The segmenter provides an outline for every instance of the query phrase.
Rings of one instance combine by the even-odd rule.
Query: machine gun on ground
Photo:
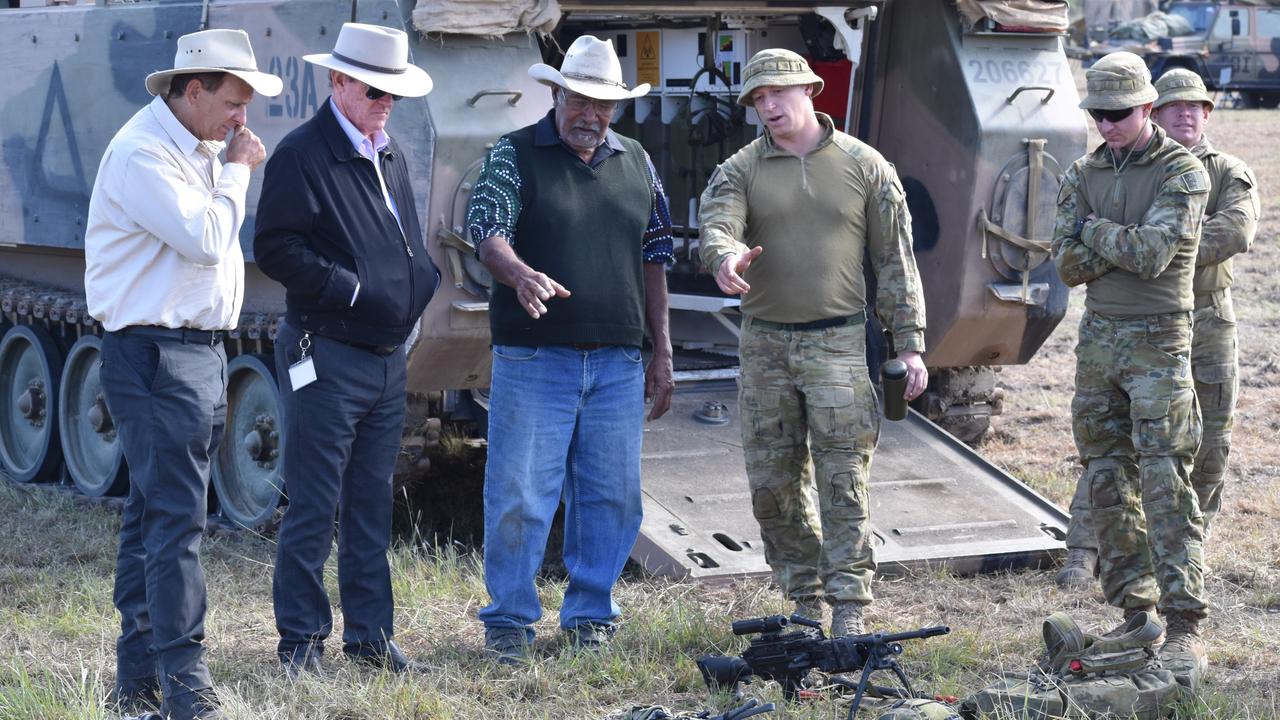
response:
[[[799,615],[775,616],[735,621],[731,628],[735,635],[758,635],[740,657],[710,655],[699,658],[697,664],[710,691],[729,689],[737,696],[739,683],[754,677],[780,682],[786,699],[794,701],[811,669],[834,675],[861,670],[861,676],[856,684],[843,678],[833,678],[834,683],[856,691],[848,716],[852,720],[868,688],[881,697],[917,698],[907,676],[894,657],[902,652],[901,641],[926,638],[950,633],[950,627],[940,626],[893,634],[877,633],[826,639],[819,623]],[[871,674],[880,670],[889,670],[896,676],[902,688],[870,685]],[[783,630],[793,624],[805,627],[789,632]]]

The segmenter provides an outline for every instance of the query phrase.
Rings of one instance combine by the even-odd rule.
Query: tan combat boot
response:
[[[1207,649],[1200,632],[1200,622],[1197,617],[1184,613],[1169,613],[1166,618],[1168,627],[1167,639],[1159,651],[1159,656],[1165,668],[1171,671],[1180,684],[1194,691],[1199,689],[1208,667]]]
[[[1090,548],[1074,548],[1069,548],[1068,556],[1064,565],[1055,577],[1055,583],[1059,588],[1068,589],[1085,589],[1094,585],[1097,572],[1098,553],[1096,549]]]
[[[796,598],[793,613],[814,621],[819,623],[823,623],[825,619],[825,604],[819,597],[813,596],[803,596],[805,597]]]
[[[863,615],[863,604],[851,601],[837,601],[834,605],[832,616],[831,633],[832,637],[839,637],[865,634],[865,627]]]

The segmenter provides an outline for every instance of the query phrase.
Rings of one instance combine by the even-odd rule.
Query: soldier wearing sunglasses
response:
[[[1106,601],[1124,610],[1126,620],[1140,612],[1158,609],[1167,624],[1167,640],[1160,651],[1162,661],[1183,684],[1196,689],[1208,665],[1200,624],[1209,610],[1203,583],[1203,520],[1190,475],[1201,434],[1201,419],[1190,368],[1193,280],[1201,226],[1209,190],[1209,176],[1195,156],[1150,120],[1157,94],[1143,60],[1129,52],[1106,55],[1087,71],[1087,96],[1080,104],[1091,116],[1105,142],[1070,166],[1060,188],[1052,251],[1059,275],[1069,286],[1086,285],[1085,309],[1079,329],[1075,396],[1072,401],[1073,433],[1084,470],[1072,504],[1073,520],[1067,543],[1077,557],[1096,541],[1098,568]]]

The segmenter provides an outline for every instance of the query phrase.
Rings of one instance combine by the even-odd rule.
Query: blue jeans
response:
[[[564,562],[570,577],[560,614],[560,626],[567,629],[583,624],[611,625],[620,613],[610,594],[635,542],[642,517],[640,478],[644,376],[639,348],[620,345],[582,351],[569,346],[494,346],[489,423],[489,444],[484,493],[485,521],[485,582],[492,601],[478,616],[488,626],[526,628],[539,619],[542,613],[535,586],[553,517],[562,498],[565,504]]]

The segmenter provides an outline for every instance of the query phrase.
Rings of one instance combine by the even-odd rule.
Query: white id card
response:
[[[296,391],[315,381],[317,377],[312,357],[308,356],[303,358],[297,362],[290,365],[288,372],[292,389]]]

